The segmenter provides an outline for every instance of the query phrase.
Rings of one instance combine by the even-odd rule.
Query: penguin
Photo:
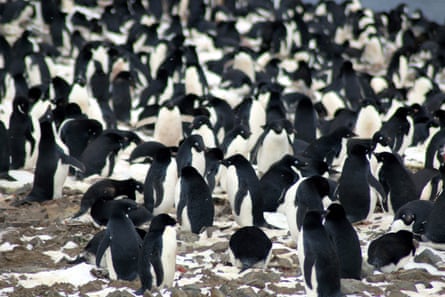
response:
[[[168,100],[162,104],[159,110],[157,119],[155,123],[153,136],[154,140],[158,141],[167,146],[178,146],[183,135],[183,131],[181,113],[178,106],[175,105],[172,100]]]
[[[11,169],[20,169],[25,167],[26,161],[28,159],[38,150],[36,141],[38,142],[33,135],[34,127],[29,113],[30,105],[28,99],[20,96],[14,98],[13,105],[13,111],[10,117],[8,133],[11,157]]]
[[[440,164],[443,163],[442,151],[444,146],[445,146],[445,129],[441,129],[435,133],[431,138],[426,148],[425,152],[425,156],[424,167],[427,168],[439,168]]]
[[[226,133],[232,130],[235,122],[234,114],[229,104],[225,101],[221,99],[215,97],[211,97],[204,103],[204,107],[209,111],[210,116],[209,116],[211,124],[213,125],[214,132],[217,138],[218,143],[222,143],[225,137]]]
[[[294,121],[295,137],[309,143],[313,142],[316,138],[316,129],[318,120],[316,111],[313,104],[311,99],[304,94],[298,101],[295,110]]]
[[[59,136],[62,141],[68,148],[71,155],[76,158],[80,158],[83,152],[89,143],[99,136],[102,132],[103,128],[100,122],[96,120],[92,119],[82,118],[77,119],[70,119],[66,121],[60,126],[59,131]]]
[[[240,154],[247,158],[250,156],[249,141],[251,134],[249,127],[245,123],[241,123],[236,125],[232,130],[228,131],[221,145],[221,149],[223,150],[225,158],[229,157],[236,154]]]
[[[60,198],[62,197],[62,188],[68,174],[69,166],[73,166],[80,171],[85,171],[85,166],[81,162],[73,157],[68,155],[68,150],[60,140],[55,132],[55,128],[53,122],[53,114],[49,107],[45,114],[39,119],[41,135],[38,147],[38,155],[34,177],[33,185],[30,193],[22,200],[18,202],[20,204],[32,202],[40,202]]]
[[[340,274],[341,278],[350,278],[359,280],[361,279],[362,253],[360,243],[357,233],[346,216],[345,211],[341,204],[336,203],[332,203],[327,209],[325,214],[324,227],[329,237],[333,243],[340,262]]]
[[[204,146],[208,148],[213,148],[218,146],[218,144],[216,136],[213,130],[213,127],[208,117],[204,115],[202,115],[194,117],[193,121],[190,126],[190,130],[188,134],[189,135],[195,134],[201,136],[203,140]]]
[[[197,169],[201,176],[203,176],[205,172],[205,147],[203,139],[200,135],[194,134],[183,139],[179,147],[176,155],[176,159],[178,171],[179,175],[181,171],[185,166],[192,166]]]
[[[177,164],[172,156],[169,148],[163,147],[158,149],[154,155],[152,164],[148,170],[144,183],[144,204],[147,209],[155,215],[169,211],[174,207],[175,203],[174,196],[175,198],[175,189],[178,177],[178,173]]]
[[[403,267],[408,261],[414,257],[418,243],[414,240],[412,231],[401,230],[400,231],[387,233],[370,242],[367,252],[367,263],[368,263],[380,271],[387,273],[395,271]]]
[[[111,200],[119,196],[125,196],[129,199],[136,200],[135,191],[142,193],[143,189],[143,184],[139,182],[132,178],[124,180],[118,180],[109,178],[105,178],[98,181],[93,184],[86,190],[81,199],[80,204],[80,208],[78,212],[72,217],[75,218],[79,217],[87,212],[93,205],[98,199],[106,200]]]
[[[232,264],[241,269],[240,272],[241,273],[250,268],[256,267],[265,269],[269,262],[272,252],[272,242],[264,232],[259,228],[255,226],[245,226],[235,231],[231,236],[229,242],[229,254]]]
[[[217,177],[220,168],[220,164],[224,157],[223,153],[221,149],[217,147],[205,150],[205,173],[203,177],[204,177],[211,193],[213,193],[214,190],[216,185],[218,184],[219,180]]]
[[[111,94],[112,108],[117,120],[119,121],[128,123],[131,119],[130,110],[131,112],[132,93],[132,89],[135,85],[133,76],[131,72],[127,71],[121,71],[114,78],[112,82],[111,89]]]
[[[391,225],[391,232],[396,232],[400,230],[405,230],[410,231],[417,237],[418,237],[425,233],[428,222],[429,215],[433,209],[434,205],[434,201],[424,200],[414,200],[405,204],[395,213],[393,221]]]
[[[263,207],[264,211],[275,212],[282,201],[288,188],[295,183],[298,179],[303,178],[298,168],[304,167],[306,164],[295,157],[291,155],[287,154],[278,161],[271,165],[269,169],[260,179],[260,192],[262,193],[264,205]]]
[[[284,155],[293,153],[292,138],[293,130],[292,125],[288,120],[284,119],[282,120],[276,120],[269,123],[264,127],[264,131],[260,136],[252,152],[251,159],[257,163],[257,169],[261,177],[269,168],[272,164],[281,159]]]
[[[0,142],[4,144],[0,147],[0,180],[15,181],[16,181],[16,179],[9,175],[10,163],[10,150],[8,138],[8,132],[3,122],[4,121],[0,121]]]
[[[391,117],[387,121],[383,122],[381,128],[373,135],[373,139],[374,139],[379,143],[384,146],[388,146],[393,152],[397,152],[399,155],[403,155],[407,147],[412,143],[412,139],[414,132],[414,124],[412,119],[410,115],[411,111],[409,107],[399,107]]]
[[[344,208],[348,220],[353,223],[369,219],[374,212],[378,201],[381,203],[386,199],[386,194],[381,184],[374,176],[371,171],[368,156],[373,151],[369,145],[355,141],[355,142],[350,141],[348,145],[347,157],[343,166],[336,191],[336,195]]]
[[[309,177],[304,177],[298,180],[292,185],[288,189],[284,195],[284,199],[277,209],[277,211],[286,215],[292,240],[298,240],[303,220],[307,211],[312,210],[324,211],[327,206],[331,204],[332,200],[330,196],[331,190],[329,181],[325,178],[318,175],[314,175]]]
[[[77,177],[82,179],[90,176],[94,174],[98,174],[102,176],[111,176],[113,172],[117,154],[118,154],[120,150],[125,148],[132,142],[138,143],[140,140],[138,136],[131,131],[127,131],[112,129],[105,129],[99,136],[89,143],[81,155],[80,160],[85,166],[85,172],[77,172]]]
[[[387,200],[383,204],[384,209],[394,214],[406,203],[420,198],[420,194],[418,191],[410,173],[404,166],[398,155],[387,152],[383,152],[379,153],[375,153],[378,162],[383,163],[379,171],[378,178],[384,189],[387,194]]]
[[[128,160],[131,164],[134,163],[150,163],[153,161],[154,157],[158,150],[162,148],[166,148],[166,146],[159,142],[155,141],[147,141],[138,145],[132,150],[128,159]]]
[[[443,211],[445,207],[445,194],[444,192],[437,198],[429,215],[428,214],[427,223],[425,229],[425,234],[421,236],[423,241],[431,242],[435,245],[438,245],[437,248],[443,250],[445,241],[445,233],[442,227],[443,227],[444,220]]]
[[[134,201],[126,199],[127,200],[117,200],[113,205],[110,218],[107,224],[105,235],[100,243],[96,253],[96,266],[99,267],[103,256],[106,257],[106,268],[108,271],[110,279],[115,280],[117,279],[131,281],[137,278],[138,272],[139,251],[142,245],[142,240],[136,230],[134,225],[128,217],[128,212],[138,207]]]
[[[302,223],[301,232],[298,241],[298,257],[300,265],[300,269],[304,279],[305,289],[307,296],[324,296],[337,297],[342,296],[340,285],[340,277],[341,279],[339,260],[332,242],[329,238],[327,233],[322,224],[322,219],[320,211],[310,210],[305,215]]]
[[[141,288],[134,293],[141,296],[146,290],[150,290],[154,287],[172,287],[176,268],[176,252],[177,248],[176,235],[176,231],[174,227],[177,222],[167,214],[159,214],[152,219],[149,229],[145,236],[139,253],[138,264],[138,273],[141,284]]]
[[[270,227],[270,225],[266,223],[263,213],[263,199],[259,190],[259,180],[252,166],[248,160],[240,154],[236,154],[223,160],[221,164],[227,168],[226,177],[226,190],[235,220],[241,227],[248,226],[266,226]]]
[[[181,169],[180,179],[179,177],[176,188],[177,202],[177,210],[176,215],[183,230],[190,231],[196,234],[202,233],[204,229],[213,225],[214,215],[215,212],[212,197],[209,189],[204,179],[194,167],[190,166],[186,166]]]

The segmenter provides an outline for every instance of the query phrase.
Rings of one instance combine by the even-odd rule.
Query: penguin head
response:
[[[129,212],[137,209],[137,203],[133,200],[125,198],[121,199],[108,201],[108,203],[111,203],[111,214],[114,215],[128,214]]]
[[[235,166],[243,162],[248,162],[246,158],[240,154],[236,154],[232,156],[229,156],[231,157],[225,159],[221,161],[221,164],[225,166],[226,167]]]
[[[205,150],[205,145],[203,141],[202,136],[198,135],[190,135],[189,138],[191,142],[192,146],[196,151],[201,152]]]
[[[205,125],[209,127],[211,127],[211,124],[208,116],[204,115],[198,115],[200,116],[196,116],[190,126],[191,129],[196,129],[200,128],[200,127]]]
[[[386,162],[392,160],[394,160],[396,158],[392,153],[386,152],[382,152],[380,153],[376,153],[374,154],[378,162]]]
[[[54,115],[50,106],[49,106],[46,111],[39,119],[40,123],[52,122],[54,119]]]
[[[346,218],[346,213],[342,205],[334,202],[335,203],[330,204],[326,211],[325,218],[327,220],[341,220]]]
[[[153,218],[150,224],[149,231],[150,232],[163,232],[166,226],[175,226],[177,221],[167,214],[163,213],[158,215]]]
[[[388,146],[392,141],[391,137],[385,135],[379,131],[378,131],[373,135],[372,139],[375,145],[377,144],[381,144],[383,146]]]
[[[400,219],[404,220],[402,221],[407,225],[411,225],[413,221],[414,222],[416,217],[414,213],[404,213],[400,215]]]
[[[181,178],[193,177],[194,176],[200,175],[200,173],[192,166],[186,166],[181,169]]]
[[[138,193],[142,193],[144,188],[144,184],[138,181],[133,178],[129,178],[131,179],[127,179],[126,182],[131,188],[134,188],[134,190],[140,192]]]
[[[20,96],[16,96],[13,102],[13,107],[14,111],[16,111],[22,114],[28,114],[30,105],[28,100],[27,99],[27,98]]]

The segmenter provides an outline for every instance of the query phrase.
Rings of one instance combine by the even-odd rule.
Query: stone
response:
[[[436,268],[438,267],[437,264],[442,261],[441,257],[439,256],[429,249],[425,249],[423,252],[418,255],[415,256],[414,261],[418,263],[426,263],[435,266]]]
[[[359,280],[353,279],[341,279],[341,289],[342,293],[347,294],[360,294],[366,291],[370,293],[374,296],[382,295],[383,291],[379,288],[374,286],[368,285]]]

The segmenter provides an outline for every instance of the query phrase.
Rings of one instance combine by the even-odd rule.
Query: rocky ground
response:
[[[139,281],[110,281],[107,277],[107,273],[89,264],[69,264],[71,260],[81,253],[88,240],[99,230],[89,221],[75,221],[70,219],[77,210],[82,194],[80,190],[65,188],[63,198],[38,204],[27,205],[19,208],[11,207],[10,202],[22,197],[30,187],[25,186],[3,196],[0,202],[0,231],[0,296],[133,296],[133,291],[139,287]],[[147,296],[305,296],[304,290],[294,243],[290,239],[287,230],[265,230],[274,243],[271,261],[267,269],[250,269],[239,275],[237,268],[232,266],[226,253],[228,246],[228,239],[236,227],[231,216],[229,205],[225,199],[215,198],[217,209],[215,227],[207,233],[200,236],[178,230],[178,239],[177,269],[174,287],[160,291],[146,292]],[[438,296],[445,294],[445,265],[443,261],[444,253],[421,245],[415,259],[402,270],[394,273],[386,274],[372,271],[364,265],[363,280],[342,280],[343,292],[349,296]],[[370,240],[387,229],[391,221],[391,217],[377,212],[371,223],[356,225],[362,244],[362,252],[366,256],[366,247]],[[282,217],[276,216],[268,216],[268,220],[283,225]],[[3,188],[2,192],[13,191]]]

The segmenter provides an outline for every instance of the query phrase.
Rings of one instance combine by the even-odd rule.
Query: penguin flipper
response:
[[[257,162],[257,157],[259,149],[261,146],[268,131],[269,130],[265,130],[260,136],[254,146],[251,153],[251,157],[250,160],[251,162],[256,164]]]
[[[110,236],[111,236],[109,232],[108,227],[105,232],[105,234],[101,242],[98,247],[96,254],[96,266],[99,267],[100,267],[101,260],[106,250],[110,244],[111,241]]]
[[[312,290],[313,288],[311,280],[312,278],[311,273],[312,275],[312,269],[315,264],[315,258],[313,254],[310,250],[305,248],[305,254],[303,266],[304,276],[305,282],[310,289]]]
[[[186,204],[186,199],[180,195],[180,197],[177,208],[177,218],[180,224],[182,224],[182,213]]]
[[[378,192],[378,193],[382,198],[382,203],[385,205],[382,205],[385,210],[389,209],[388,208],[387,201],[387,194],[382,184],[373,176],[371,172],[368,172],[368,182],[370,186]]]
[[[86,169],[84,164],[74,157],[66,154],[59,148],[58,148],[62,162],[63,164],[67,164],[82,172],[85,172]]]
[[[162,181],[159,179],[160,180],[155,180],[154,185],[155,198],[156,198],[154,202],[154,207],[159,207],[159,206],[161,203],[162,202],[164,193],[162,185]]]
[[[240,215],[241,207],[243,201],[248,192],[248,188],[246,183],[245,182],[241,182],[239,186],[239,188],[235,196],[234,205],[235,203],[234,208],[236,215]]]
[[[156,250],[156,252],[152,254],[151,263],[156,275],[156,284],[158,287],[162,284],[164,276],[163,278],[163,276],[164,274],[161,259],[160,250],[161,247],[159,246]]]

